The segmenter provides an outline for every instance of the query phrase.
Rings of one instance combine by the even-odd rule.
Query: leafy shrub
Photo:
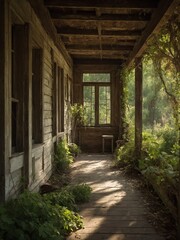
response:
[[[160,137],[162,138],[161,151],[163,151],[167,153],[171,153],[174,145],[178,142],[178,131],[176,131],[175,127],[174,129],[167,126],[166,127],[162,129],[159,133]]]
[[[73,158],[71,154],[70,153],[68,145],[66,141],[67,140],[61,140],[57,146],[55,157],[55,165],[56,169],[63,172],[69,169],[70,164],[73,162]]]
[[[128,141],[125,145],[121,146],[120,147],[116,149],[115,156],[116,160],[115,158],[115,165],[119,167],[123,167],[129,165],[134,165],[135,163],[134,158],[135,160],[134,144],[133,140]]]
[[[142,148],[143,152],[142,158],[139,161],[139,168],[143,174],[149,178],[154,179],[156,179],[157,184],[163,184],[166,188],[170,187],[177,188],[177,186],[179,175],[179,161],[177,152],[179,148],[177,144],[173,144],[178,140],[174,136],[174,132],[173,128],[171,133],[169,128],[166,133],[165,129],[160,131],[155,136],[147,132],[143,133],[143,144]]]
[[[77,204],[80,203],[84,203],[89,201],[91,192],[92,191],[91,187],[86,184],[78,184],[80,185],[76,185],[67,187],[68,190],[73,194],[75,201]]]
[[[63,237],[72,231],[82,228],[82,220],[80,216],[72,211],[69,210],[65,207],[57,205],[53,205],[47,200],[38,194],[34,193],[25,192],[17,199],[9,201],[5,205],[0,207],[0,239],[13,240],[61,240],[65,238]]]
[[[81,151],[78,145],[74,143],[72,143],[68,145],[69,149],[70,152],[72,156],[76,157],[80,152],[81,154]]]
[[[77,210],[77,207],[76,207],[74,195],[73,196],[72,192],[65,188],[61,190],[61,191],[49,193],[44,195],[44,198],[48,201],[53,205],[57,205],[58,203],[58,205],[66,207],[71,210]]]

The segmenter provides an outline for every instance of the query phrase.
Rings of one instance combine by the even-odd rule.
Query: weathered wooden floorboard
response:
[[[84,223],[85,227],[69,236],[67,240],[81,239],[82,240],[163,240],[164,238],[159,235],[146,218],[146,213],[147,211],[143,203],[143,199],[141,193],[134,188],[130,180],[126,179],[119,171],[111,168],[111,155],[92,155],[84,155],[86,154],[80,156],[73,166],[72,173],[73,183],[88,183],[93,189],[91,198],[89,203],[84,204],[80,206],[80,213],[84,218]]]

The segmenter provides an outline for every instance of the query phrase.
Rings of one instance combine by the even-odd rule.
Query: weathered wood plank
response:
[[[122,63],[122,61],[117,59],[118,60],[114,59],[89,59],[88,58],[82,59],[74,58],[74,65],[94,65],[92,64],[99,65],[119,65],[119,67]]]
[[[87,50],[101,50],[99,45],[91,45],[85,44],[87,45],[81,44],[82,45],[76,44],[67,44],[65,45],[67,49],[67,50],[71,52],[71,51],[78,50],[82,51]],[[111,51],[118,50],[116,51],[128,50],[128,51],[133,49],[133,46],[123,45],[125,46],[121,45],[106,45],[108,44],[104,45],[103,43],[102,48],[102,50],[107,50]]]
[[[23,167],[24,173],[25,185],[27,188],[31,181],[32,167],[32,123],[31,125],[32,117],[32,94],[31,96],[32,90],[32,42],[31,29],[29,24],[24,24],[26,25],[22,25],[23,30],[22,31],[21,41],[22,41],[21,55],[22,59],[22,64],[24,67],[23,69],[24,73],[23,77],[24,87],[24,101],[23,99],[24,105],[24,126],[23,124],[24,132],[24,169]]]
[[[24,155],[23,153],[21,154],[17,155],[19,156],[15,155],[14,156],[10,158],[10,172],[12,173],[19,169],[23,167],[24,161]]]
[[[98,30],[96,29],[82,29],[69,27],[61,28],[57,27],[57,33],[61,35],[69,35],[73,36],[73,35],[90,36],[98,36]],[[101,37],[108,36],[118,37],[121,36],[134,36],[138,37],[141,36],[142,31],[140,30],[106,30],[102,30],[101,35],[103,36]]]
[[[151,14],[147,13],[143,15],[141,14],[102,14],[99,16],[94,15],[91,13],[85,12],[81,12],[79,15],[78,13],[76,14],[65,13],[59,9],[49,9],[50,13],[52,19],[61,20],[70,20],[75,21],[73,20],[84,21],[101,21],[106,22],[113,21],[128,22],[132,22],[130,21],[136,22],[149,21],[151,16]]]
[[[145,0],[147,1],[131,0],[126,1],[118,0],[114,1],[110,0],[103,1],[103,2],[100,0],[90,0],[92,1],[86,0],[82,0],[84,1],[78,0],[67,0],[69,1],[64,0],[58,1],[60,0],[44,0],[44,4],[49,7],[55,7],[74,8],[116,8],[127,8],[125,9],[132,8],[136,8],[134,9],[143,8],[156,8],[158,3],[156,0]]]
[[[7,45],[8,43],[6,38],[7,24],[6,16],[7,12],[7,1],[4,0],[0,0],[0,28],[0,33],[1,31],[0,38],[0,47],[1,51],[0,64],[0,117],[0,126],[1,130],[0,145],[0,192],[0,201],[4,201],[5,199],[5,162],[6,148],[5,139],[6,131],[5,124],[6,120],[5,115],[5,101],[6,103],[5,94],[5,88],[6,78],[7,76],[5,64],[7,59]]]

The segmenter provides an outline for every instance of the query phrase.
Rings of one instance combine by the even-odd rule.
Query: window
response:
[[[94,126],[95,124],[95,86],[84,86],[83,92],[84,106],[86,110],[86,114],[87,124],[91,126]]]
[[[24,42],[26,39],[24,25],[12,25],[12,29],[11,50],[11,103],[11,145],[12,153],[16,152],[20,152],[23,151],[23,138],[24,132],[23,125],[24,127],[23,116],[24,111],[23,104],[24,96],[23,92],[24,80],[24,72],[23,68],[25,63],[24,62]]]
[[[111,107],[110,90],[110,86],[99,86],[99,124],[110,124],[111,122]]]
[[[103,82],[101,83],[106,82],[110,82],[110,73],[84,73],[83,76],[83,82]]]
[[[37,143],[41,143],[42,141],[42,58],[42,49],[34,48],[32,51],[32,143],[36,144]]]
[[[90,126],[104,125],[108,125],[111,124],[111,92],[110,73],[84,73],[83,76],[83,104],[85,108],[87,125]]]

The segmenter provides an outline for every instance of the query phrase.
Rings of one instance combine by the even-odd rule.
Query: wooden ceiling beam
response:
[[[129,56],[129,51],[125,50],[114,51],[110,50],[102,50],[102,52],[99,48],[99,50],[69,50],[68,53],[72,55],[87,56],[101,56],[101,52],[103,57],[104,55],[108,56],[118,56],[120,58],[124,58],[124,56]]]
[[[93,59],[95,58],[89,59],[82,59],[77,58],[73,59],[73,61],[74,65],[120,65],[124,62],[122,60],[118,59]]]
[[[158,1],[156,0],[148,0],[144,1],[140,0],[115,0],[117,1],[108,0],[104,1],[100,0],[60,0],[62,1],[56,0],[44,0],[44,4],[48,7],[70,8],[117,8],[115,9],[122,8],[131,8],[135,9],[156,8],[158,4]]]
[[[122,38],[121,35],[118,39],[117,35],[115,38],[110,36],[103,36],[102,39],[102,44],[105,45],[123,45],[134,46],[134,45],[136,41],[135,39],[120,39]],[[62,41],[63,41],[65,45],[69,45],[73,44],[75,45],[79,45],[82,40],[81,36],[77,35],[79,36],[62,36]],[[84,39],[83,41],[83,45],[87,44],[86,43],[90,45],[96,45],[99,39],[98,40],[98,36],[89,36]]]
[[[98,45],[84,45],[80,44],[82,45],[76,44],[65,44],[66,48],[68,51],[77,50],[100,50],[100,46]],[[115,51],[121,50],[119,51],[124,50],[130,51],[133,50],[133,46],[123,45],[109,45],[105,44],[107,45],[102,45],[102,50],[108,50],[112,51],[117,50]]]
[[[90,36],[98,36],[98,30],[96,29],[82,29],[67,27],[61,28],[57,27],[57,33],[61,35],[73,35]],[[102,30],[101,33],[102,37],[107,36],[118,36],[116,37],[123,36],[137,36],[137,37],[141,36],[142,31],[140,30]]]
[[[99,16],[96,16],[92,14],[67,14],[60,12],[56,10],[50,10],[50,14],[52,19],[55,20],[62,20],[81,21],[104,21],[120,21],[127,22],[131,21],[136,22],[145,22],[150,20],[151,16],[151,14],[147,13],[143,15],[144,14],[103,14]]]

